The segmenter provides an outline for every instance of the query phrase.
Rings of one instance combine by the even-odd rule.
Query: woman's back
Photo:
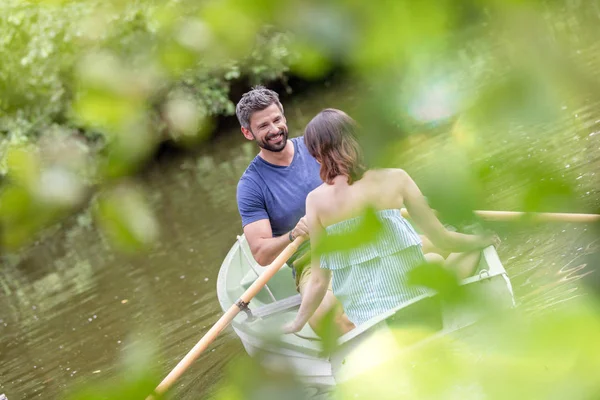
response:
[[[399,209],[403,206],[403,199],[401,183],[401,170],[390,169],[368,170],[360,180],[356,181],[352,185],[348,184],[346,177],[340,176],[334,179],[333,184],[324,184],[311,193],[311,207],[313,207],[319,222],[324,227],[361,215],[368,206],[376,210]]]
[[[425,262],[421,248],[421,241],[419,236],[408,222],[402,216],[399,209],[386,209],[375,212],[381,224],[381,228],[374,239],[367,241],[348,251],[330,252],[322,255],[320,259],[320,267],[332,271],[332,284],[333,292],[343,306],[348,317],[355,325],[359,325],[383,313],[417,297],[430,294],[430,291],[422,287],[412,286],[408,283],[409,272],[415,267]],[[355,217],[329,225],[326,229],[327,235],[343,235],[356,230],[361,224],[362,217]]]
[[[321,268],[333,271],[333,291],[342,304],[347,315],[354,324],[359,325],[380,314],[416,297],[430,293],[425,289],[408,285],[408,274],[411,269],[425,261],[421,248],[421,241],[419,236],[407,220],[402,217],[399,209],[402,205],[402,193],[398,170],[374,170],[366,172],[363,178],[350,185],[343,179],[335,179],[333,184],[320,187],[310,203],[324,229],[326,235],[344,235],[361,228],[363,210],[367,207],[375,208],[377,217],[381,224],[380,229],[374,238],[350,250],[323,254],[320,260]]]

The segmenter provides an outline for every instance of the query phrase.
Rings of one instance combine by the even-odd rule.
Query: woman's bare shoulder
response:
[[[396,168],[384,168],[380,169],[376,169],[367,171],[372,177],[377,179],[392,180],[400,180],[404,179],[409,176],[406,171],[402,169]]]
[[[326,196],[327,189],[327,185],[324,183],[312,190],[307,196],[306,200],[307,204],[309,202],[313,203],[318,202],[323,198]]]

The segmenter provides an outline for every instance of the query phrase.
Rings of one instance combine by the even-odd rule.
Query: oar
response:
[[[511,221],[528,218],[533,221],[540,222],[582,222],[587,223],[600,222],[600,214],[563,213],[533,213],[513,211],[501,211],[479,210],[474,210],[474,214],[487,221]],[[404,208],[401,210],[403,217],[408,218],[410,213]]]
[[[281,253],[254,282],[240,297],[236,303],[230,307],[212,327],[176,366],[163,380],[156,388],[154,394],[149,396],[146,400],[154,399],[154,395],[159,394],[163,394],[185,371],[214,340],[222,330],[226,328],[229,324],[239,312],[247,308],[248,303],[255,297],[266,284],[285,263],[297,250],[299,246],[305,239],[304,237],[298,237],[284,249]]]

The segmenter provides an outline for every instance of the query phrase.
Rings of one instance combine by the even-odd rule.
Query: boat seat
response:
[[[293,309],[297,307],[301,304],[301,298],[300,294],[296,294],[298,295],[291,296],[257,308],[252,311],[253,315],[258,318],[264,318],[284,312]]]
[[[262,267],[257,265],[255,270],[251,269],[250,268],[240,281],[240,285],[245,288],[247,288],[256,280],[258,276],[262,275],[267,268]],[[288,267],[285,263],[269,282],[276,280],[281,276],[285,276],[286,281],[291,274],[291,268]]]
[[[286,298],[297,293],[294,280],[290,268],[285,265],[267,282],[264,289],[257,295],[257,299],[264,303],[269,303],[276,299]],[[258,277],[263,274],[266,268],[258,266],[255,270],[250,269],[241,277],[239,284],[242,290],[246,290],[255,282]]]
[[[252,310],[253,315],[257,318],[263,319],[275,315],[295,309],[301,304],[301,298],[300,293],[257,308]],[[321,339],[312,329],[309,324],[306,324],[301,331],[294,334],[294,335],[307,340],[316,341],[320,341]]]
[[[244,275],[240,281],[240,285],[244,288],[246,289],[256,280],[258,276],[260,276],[264,272],[264,268],[257,265],[256,272],[254,271],[256,270],[249,269],[245,275]]]

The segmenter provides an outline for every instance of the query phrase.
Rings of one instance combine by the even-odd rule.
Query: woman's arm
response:
[[[465,252],[480,249],[499,242],[497,236],[493,234],[485,235],[472,235],[449,231],[445,228],[436,216],[418,187],[412,178],[404,170],[399,170],[398,174],[401,180],[402,194],[405,205],[411,217],[417,225],[431,241],[435,246],[439,248],[456,252]]]
[[[313,194],[309,194],[306,201],[306,214],[309,233],[311,240],[311,274],[310,279],[302,296],[302,301],[298,313],[293,321],[284,327],[284,333],[291,333],[300,331],[312,316],[320,305],[326,293],[331,276],[331,272],[320,268],[320,257],[315,251],[316,245],[322,234],[323,228],[318,218],[316,210],[316,202]]]

